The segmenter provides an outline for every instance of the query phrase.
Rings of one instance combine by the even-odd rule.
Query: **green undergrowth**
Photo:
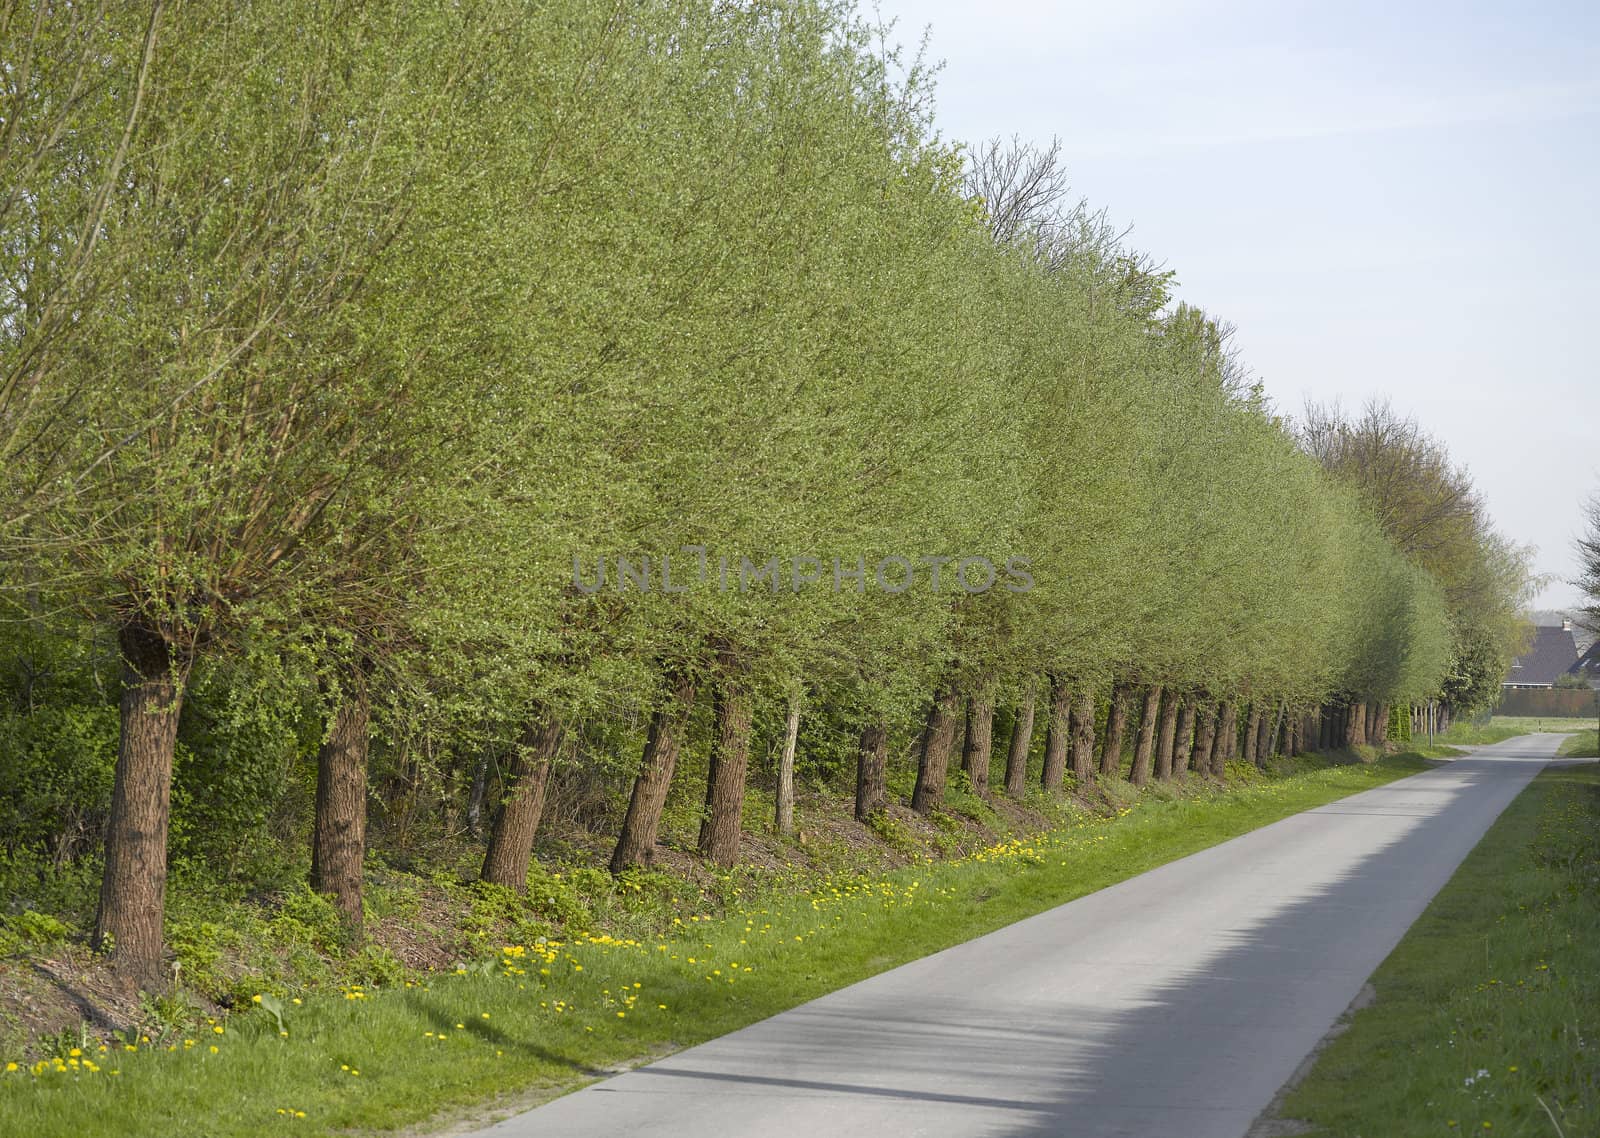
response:
[[[1354,1015],[1349,1029],[1331,1042],[1308,1077],[1288,1098],[1282,1113],[1311,1122],[1320,1136],[1484,1134],[1553,1138],[1600,1135],[1600,932],[1600,769],[1586,766],[1546,770],[1511,804],[1373,978],[1377,1001]]]
[[[62,1040],[49,1058],[17,1058],[0,1077],[0,1132],[36,1135],[159,1135],[186,1131],[203,1118],[207,1135],[258,1135],[284,1124],[305,1135],[426,1125],[446,1113],[491,1113],[497,1096],[552,1096],[613,1066],[706,1040],[904,962],[955,944],[1299,811],[1414,773],[1426,765],[1415,753],[1344,765],[1303,759],[1278,763],[1270,774],[1233,764],[1229,790],[1156,787],[1137,800],[1043,835],[1007,839],[965,855],[878,874],[841,873],[730,893],[720,905],[699,894],[653,934],[625,919],[635,898],[640,912],[658,914],[662,897],[691,898],[691,891],[660,873],[625,878],[583,934],[574,931],[498,944],[481,943],[455,967],[433,976],[398,973],[333,991],[267,990],[196,1025],[178,1009],[151,1007],[140,1027],[123,1038]],[[578,907],[594,899],[566,875],[536,873],[530,887]],[[481,904],[519,904],[510,894],[488,891]],[[303,912],[294,919],[314,930],[323,917]]]

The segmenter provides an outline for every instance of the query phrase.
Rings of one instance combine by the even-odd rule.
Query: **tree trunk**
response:
[[[786,836],[794,832],[794,769],[800,713],[800,696],[792,695],[786,713],[785,738],[777,773],[775,797],[775,826],[778,834]]]
[[[615,875],[634,865],[647,865],[653,859],[659,825],[695,692],[693,681],[687,675],[679,674],[669,679],[670,692],[666,703],[653,714],[641,762],[619,838],[610,861],[610,869]]]
[[[1005,778],[1006,795],[1013,798],[1021,798],[1025,792],[1028,758],[1030,752],[1035,712],[1035,690],[1031,681],[1026,694],[1015,715],[1008,754]]]
[[[1218,744],[1217,736],[1218,714],[1216,706],[1208,700],[1199,710],[1197,734],[1193,759],[1193,768],[1197,774],[1204,776],[1212,773],[1213,752]]]
[[[482,880],[520,892],[525,892],[533,845],[541,819],[551,766],[564,738],[563,725],[553,717],[536,712],[525,723],[520,740],[508,763],[501,800],[493,815],[490,840],[480,875]]]
[[[1123,743],[1128,720],[1130,693],[1128,686],[1117,682],[1113,687],[1100,756],[1100,773],[1104,776],[1115,777],[1120,775]]]
[[[1071,710],[1072,762],[1075,783],[1080,789],[1092,783],[1095,771],[1094,760],[1096,706],[1092,690],[1083,685],[1079,691]]]
[[[1172,769],[1175,777],[1184,777],[1190,768],[1195,746],[1196,704],[1195,696],[1185,695],[1181,700],[1176,731]]]
[[[1173,757],[1180,699],[1177,693],[1167,692],[1162,700],[1159,723],[1155,764],[1155,776],[1158,781],[1169,780],[1173,774]]]
[[[930,709],[923,734],[917,776],[910,804],[917,813],[928,814],[942,803],[949,760],[960,720],[961,696],[958,686],[952,681],[946,684]]]
[[[1044,791],[1060,790],[1064,780],[1070,725],[1071,692],[1066,682],[1059,677],[1053,675],[1050,679],[1051,685],[1051,700],[1041,780]]]
[[[469,793],[467,816],[467,827],[469,835],[475,839],[481,838],[482,808],[487,791],[489,755],[485,749],[474,764],[473,776]]]
[[[119,632],[122,666],[119,740],[111,806],[106,828],[105,864],[92,942],[96,949],[110,953],[117,973],[139,987],[153,992],[165,987],[166,978],[162,963],[164,907],[171,780],[183,690],[169,645],[160,632],[132,623]]]
[[[352,942],[361,939],[363,920],[362,900],[366,818],[366,781],[370,704],[364,676],[353,672],[345,677],[346,685],[326,738],[319,748],[311,873],[311,889],[331,897]]]
[[[1256,765],[1258,758],[1260,729],[1263,716],[1259,700],[1252,700],[1245,730],[1244,747],[1242,759],[1246,762]]]
[[[1365,744],[1365,724],[1366,704],[1357,702],[1349,706],[1347,714],[1345,743],[1349,748]]]
[[[1376,706],[1374,714],[1374,726],[1370,736],[1373,744],[1381,747],[1387,742],[1390,723],[1390,710],[1389,705],[1380,703]]]
[[[1157,719],[1160,712],[1162,685],[1154,685],[1146,690],[1141,717],[1140,728],[1130,780],[1135,786],[1144,787],[1149,781],[1155,748]]]
[[[886,769],[887,759],[887,731],[883,723],[872,723],[863,729],[859,743],[855,814],[857,821],[865,822],[873,815],[887,809]]]
[[[736,865],[740,840],[748,761],[752,711],[750,695],[733,680],[724,680],[714,695],[717,736],[711,753],[708,771],[706,803],[698,843],[701,854],[714,864],[725,867]],[[792,756],[790,760],[792,786]]]
[[[989,692],[974,696],[969,703],[965,744],[963,756],[963,766],[967,773],[974,793],[981,797],[987,797],[989,790],[989,773],[991,761],[993,718],[993,699]]]
[[[1213,752],[1212,762],[1213,772],[1219,779],[1225,775],[1225,763],[1238,757],[1238,705],[1234,700],[1223,702],[1218,730],[1218,743]]]

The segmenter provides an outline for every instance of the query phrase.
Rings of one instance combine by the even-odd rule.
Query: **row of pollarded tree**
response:
[[[1222,778],[1225,763],[1236,760],[1263,766],[1269,757],[1385,744],[1391,709],[1379,702],[1341,702],[1307,708],[1282,701],[1215,700],[1198,693],[1116,683],[1102,704],[1087,685],[1074,686],[1050,678],[1041,765],[1029,763],[1035,745],[1035,702],[1029,693],[1010,711],[1007,738],[995,746],[996,705],[991,695],[961,696],[957,688],[946,688],[932,702],[913,749],[917,775],[908,806],[927,815],[942,806],[949,772],[959,765],[975,795],[1026,796],[1032,769],[1046,793],[1092,785],[1097,779],[1124,778],[1137,787],[1194,774]],[[720,688],[716,701],[699,850],[713,864],[728,866],[737,861],[749,757],[750,699]],[[614,872],[650,862],[693,692],[681,685],[672,704],[658,711],[651,722],[645,754],[611,863]],[[517,772],[528,772],[519,789],[515,784],[494,826],[482,872],[483,879],[520,890],[525,883],[543,792],[560,743],[549,726]],[[861,729],[856,764],[854,815],[861,822],[888,807],[889,727],[880,721]]]
[[[144,982],[159,983],[169,826],[181,718],[217,674],[251,678],[274,721],[303,706],[318,722],[316,799],[288,831],[312,833],[311,879],[359,932],[373,751],[386,762],[425,726],[444,752],[489,742],[507,748],[483,877],[522,887],[553,766],[572,762],[628,788],[614,867],[649,859],[698,702],[713,709],[701,847],[717,862],[734,859],[757,709],[805,692],[812,718],[858,742],[858,813],[884,801],[890,755],[916,755],[915,809],[938,807],[961,735],[975,773],[994,746],[994,707],[1044,722],[1044,785],[1115,770],[1132,742],[1135,781],[1210,767],[1341,691],[1380,705],[1437,693],[1460,628],[1435,573],[1407,553],[1338,464],[1348,447],[1309,451],[1231,356],[1223,326],[1169,296],[1170,279],[1084,208],[1011,209],[1062,198],[1035,178],[985,179],[932,129],[925,69],[897,74],[872,25],[837,4],[497,0],[314,11],[290,0],[259,3],[107,8],[99,25],[47,4],[29,25],[30,91],[0,136],[0,600],[32,626],[115,640],[123,674],[97,939]],[[952,585],[950,563],[1026,564],[1028,588]],[[882,564],[916,565],[914,587],[872,580]],[[603,586],[573,569],[628,560]],[[73,77],[91,74],[100,98],[83,99]],[[214,791],[231,766],[203,767]]]

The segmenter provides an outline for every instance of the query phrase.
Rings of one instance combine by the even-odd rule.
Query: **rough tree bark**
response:
[[[1216,743],[1211,749],[1211,773],[1221,779],[1227,760],[1234,758],[1238,753],[1238,704],[1230,699],[1223,704],[1216,725]]]
[[[133,622],[119,632],[122,667],[119,741],[110,812],[106,829],[106,857],[92,942],[96,949],[110,953],[116,973],[130,984],[153,992],[165,986],[162,962],[163,928],[171,781],[182,695],[182,676],[166,639],[155,630]]]
[[[1100,756],[1100,773],[1105,776],[1114,777],[1120,775],[1123,743],[1126,731],[1131,692],[1125,683],[1117,683],[1113,686]]]
[[[1365,724],[1366,712],[1366,705],[1360,701],[1349,706],[1347,713],[1345,736],[1345,745],[1351,747],[1366,744]]]
[[[917,777],[910,806],[919,813],[928,814],[942,802],[950,755],[960,723],[961,694],[955,682],[949,682],[942,689],[930,709],[922,737]]]
[[[1145,693],[1134,759],[1129,778],[1133,785],[1143,787],[1149,782],[1154,755],[1157,721],[1160,709],[1162,690],[1162,685],[1152,685]]]
[[[1250,705],[1250,709],[1246,722],[1243,753],[1241,757],[1244,761],[1255,764],[1257,760],[1259,741],[1259,734],[1261,727],[1262,712],[1259,700],[1253,700]]]
[[[1193,758],[1193,768],[1197,774],[1208,775],[1212,773],[1213,752],[1218,743],[1217,738],[1218,713],[1216,705],[1208,700],[1199,708],[1198,715],[1197,735]]]
[[[508,762],[501,800],[493,815],[490,839],[480,876],[484,881],[525,893],[533,845],[541,819],[551,766],[564,738],[564,725],[553,716],[537,711],[525,723],[521,737]]]
[[[1070,727],[1071,692],[1068,685],[1061,677],[1051,676],[1050,680],[1051,690],[1050,707],[1041,779],[1042,788],[1047,791],[1060,790],[1063,784]]]
[[[794,767],[801,707],[799,694],[793,694],[790,699],[786,715],[784,744],[780,756],[777,773],[775,792],[775,811],[774,822],[776,830],[780,835],[791,835],[794,830]]]
[[[1035,690],[1031,681],[1023,700],[1016,713],[1008,752],[1005,779],[1006,794],[1013,798],[1021,798],[1025,791],[1028,757],[1030,753],[1035,713]]]
[[[886,766],[887,762],[887,728],[880,722],[874,722],[863,729],[859,743],[855,814],[857,821],[865,822],[873,815],[887,808]]]
[[[1196,698],[1192,695],[1186,695],[1182,698],[1177,724],[1173,760],[1173,774],[1177,777],[1184,777],[1190,768],[1195,746]]]
[[[988,797],[992,744],[993,716],[994,708],[992,695],[986,691],[972,696],[968,707],[966,736],[963,754],[963,766],[968,775],[974,792],[981,797]]]
[[[1263,751],[1259,757],[1263,763],[1274,754],[1286,755],[1290,752],[1288,739],[1291,728],[1286,704],[1279,702],[1273,711],[1271,727],[1267,728],[1266,741]]]
[[[725,867],[736,865],[739,848],[748,763],[752,712],[752,697],[736,679],[724,679],[713,694],[717,735],[710,755],[708,770],[706,802],[698,843],[701,854],[714,864]]]
[[[311,887],[315,892],[330,895],[351,940],[360,939],[363,922],[362,900],[366,818],[366,781],[370,703],[365,677],[354,671],[345,676],[341,700],[318,754],[318,775],[314,813]]]
[[[635,780],[619,838],[610,861],[610,870],[615,874],[635,865],[649,864],[654,854],[660,820],[695,694],[694,683],[687,674],[679,673],[669,678],[667,700],[653,715],[638,774]]]
[[[1158,736],[1155,765],[1155,776],[1159,782],[1172,778],[1175,738],[1180,704],[1181,700],[1177,693],[1167,692],[1162,701],[1158,730]]]
[[[1096,706],[1092,690],[1084,685],[1079,690],[1071,712],[1072,752],[1072,765],[1075,782],[1079,788],[1089,785],[1093,780],[1095,771],[1094,760]]]

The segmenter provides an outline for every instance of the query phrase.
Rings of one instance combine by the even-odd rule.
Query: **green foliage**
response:
[[[1225,324],[1170,297],[1170,277],[1081,208],[1000,234],[995,200],[964,197],[962,154],[933,131],[929,69],[892,49],[848,2],[442,3],[319,9],[271,1],[112,9],[77,35],[62,7],[35,5],[39,67],[0,142],[0,613],[9,621],[0,648],[0,846],[21,866],[66,883],[101,835],[117,750],[117,636],[135,625],[174,647],[183,688],[169,830],[174,873],[208,876],[218,898],[276,892],[272,937],[297,963],[335,973],[346,935],[329,903],[302,887],[316,745],[357,669],[373,691],[372,839],[393,865],[441,866],[468,950],[504,931],[645,926],[683,883],[663,874],[530,871],[528,896],[471,885],[479,833],[505,789],[505,761],[536,709],[571,727],[551,781],[547,823],[583,862],[591,837],[615,828],[665,676],[684,672],[699,684],[666,827],[689,830],[702,810],[712,688],[735,677],[754,694],[754,771],[764,780],[789,700],[802,698],[801,785],[845,789],[865,723],[888,729],[891,792],[902,796],[931,691],[954,678],[1015,700],[1047,671],[1104,694],[1113,680],[1249,700],[1483,701],[1504,654],[1525,562],[1489,532],[1439,448],[1407,440],[1380,485],[1339,447],[1308,453],[1233,356]],[[235,931],[189,910],[173,914],[171,940],[194,983],[232,992],[220,962]],[[935,558],[1025,562],[1031,588],[933,586]],[[911,589],[879,589],[874,570],[887,557],[913,561]],[[966,817],[993,818],[957,772],[946,805]],[[368,917],[395,920],[415,898],[377,885]],[[67,98],[75,65],[90,61],[104,78],[91,97]],[[780,566],[769,587],[737,588],[742,559]],[[620,557],[652,568],[650,590],[622,587]],[[392,961],[355,953],[352,975],[390,976]],[[889,813],[869,823],[890,844],[915,845]],[[1432,530],[1407,525],[1441,501],[1450,506]],[[1094,795],[1117,809],[1133,792],[1108,784]]]
[[[15,916],[0,916],[0,956],[23,952],[48,951],[63,944],[74,931],[70,925],[52,915],[27,909]]]
[[[118,718],[114,705],[65,702],[42,706],[27,714],[0,713],[0,782],[8,788],[0,807],[0,839],[9,852],[26,848],[51,851],[64,858],[82,849],[85,837],[96,835],[109,807],[117,744]]]
[[[260,663],[250,657],[227,672],[215,667],[202,667],[190,680],[175,766],[170,844],[176,857],[198,860],[270,885],[285,872],[267,856],[275,825],[288,812],[300,812],[306,803],[297,765],[314,754],[318,717],[308,714],[305,699],[283,684],[281,672],[252,675],[250,665]]]
[[[917,851],[918,845],[914,837],[904,823],[886,811],[873,814],[866,820],[866,826],[873,834],[890,847],[902,853],[912,854]]]

